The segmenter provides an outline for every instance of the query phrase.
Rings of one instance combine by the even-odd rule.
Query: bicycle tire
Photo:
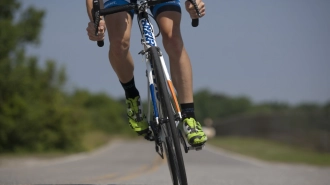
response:
[[[166,153],[168,166],[170,171],[171,179],[172,179],[173,185],[178,185],[178,175],[176,171],[176,160],[175,153],[173,147],[173,145],[169,137],[166,137],[165,140],[165,144],[164,142],[165,147],[165,151]]]
[[[153,45],[150,49],[151,59],[155,73],[158,90],[160,96],[160,100],[162,109],[166,115],[165,118],[168,117],[169,122],[166,126],[168,132],[174,146],[174,155],[172,155],[174,160],[173,161],[178,165],[173,165],[179,169],[175,170],[177,177],[179,177],[178,180],[181,185],[186,185],[188,184],[186,174],[183,157],[182,154],[181,149],[181,145],[179,137],[179,133],[176,127],[173,109],[172,108],[170,96],[168,92],[167,87],[166,85],[167,81],[164,74],[157,48]]]

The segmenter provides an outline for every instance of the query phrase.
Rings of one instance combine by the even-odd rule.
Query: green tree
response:
[[[252,105],[249,99],[245,97],[232,97],[222,94],[217,93],[213,93],[208,90],[203,89],[205,90],[201,90],[194,94],[194,99],[196,106],[196,110],[197,118],[201,120],[205,119],[206,118],[219,119],[227,118],[231,116],[241,114],[249,110]]]
[[[25,151],[45,151],[57,149],[60,150],[80,150],[79,140],[80,134],[83,129],[78,113],[74,108],[66,103],[66,98],[61,89],[65,82],[65,70],[56,66],[54,61],[46,61],[46,67],[42,68],[38,67],[37,60],[35,57],[27,57],[24,50],[27,45],[39,43],[39,36],[42,26],[42,20],[45,12],[31,7],[25,10],[20,10],[20,3],[14,0],[5,0],[0,2],[0,41],[1,39],[0,51],[0,152]]]
[[[14,51],[15,51],[19,48],[21,48],[28,44],[39,44],[39,35],[42,28],[42,20],[45,14],[45,12],[41,10],[38,10],[30,6],[27,10],[22,11],[20,8],[20,3],[15,0],[2,0],[0,3],[0,38],[1,42],[0,49],[0,61],[3,62],[2,59],[8,59]],[[15,20],[18,15],[19,19]]]
[[[105,94],[104,93],[92,94],[85,90],[76,90],[73,94],[71,100],[76,107],[80,107],[85,109],[87,117],[84,119],[89,119],[90,124],[90,129],[102,130],[104,132],[110,134],[133,133],[130,129],[127,123],[126,113],[125,108],[123,103],[119,101],[115,101]]]
[[[125,133],[129,128],[126,122],[124,106],[120,103],[103,94],[91,94],[87,91],[82,90],[78,90],[72,94],[64,93],[63,90],[66,80],[66,73],[64,67],[58,67],[55,61],[49,60],[45,62],[45,67],[41,68],[36,57],[26,56],[25,51],[26,46],[39,43],[39,36],[42,26],[42,20],[46,12],[30,7],[25,10],[20,10],[20,2],[13,0],[5,0],[0,2],[0,73],[0,152],[41,152],[58,150],[71,151],[83,150],[82,137],[90,130],[101,130],[106,133],[110,134]]]

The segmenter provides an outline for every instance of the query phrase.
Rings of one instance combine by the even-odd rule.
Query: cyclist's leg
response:
[[[133,74],[134,66],[133,60],[129,50],[130,44],[130,39],[132,23],[132,18],[130,14],[126,12],[122,12],[118,13],[105,16],[105,20],[107,28],[109,40],[110,41],[109,58],[110,62],[120,81],[120,82],[124,83],[128,82],[133,78]],[[123,1],[124,4],[127,1],[121,0],[117,1],[113,1],[105,1],[105,7],[107,7],[107,3],[116,2],[115,4],[122,4],[117,2]]]
[[[193,99],[192,76],[192,69],[190,60],[186,50],[185,50],[183,42],[181,35],[180,27],[181,19],[181,12],[179,0],[176,0],[171,2],[173,3],[155,6],[152,11],[155,16],[160,27],[160,30],[162,34],[164,47],[170,59],[171,76],[175,87],[178,93],[178,97],[181,105],[182,111],[184,118],[183,122],[184,124],[184,129],[187,135],[188,140],[190,144],[195,145],[202,144],[206,142],[207,138],[205,134],[202,130],[200,123],[195,120]]]
[[[179,4],[177,5],[178,0],[173,2],[173,4],[169,5],[162,6],[160,5],[159,9],[157,6],[152,9],[153,13],[156,17],[157,21],[159,24],[163,40],[163,44],[166,51],[169,57],[170,61],[171,76],[175,87],[178,93],[178,98],[180,103],[189,103],[193,102],[192,76],[192,70],[190,60],[188,55],[184,47],[183,41],[181,35],[180,27],[181,17],[181,10]],[[166,11],[170,9],[172,11]]]
[[[110,62],[120,81],[125,91],[127,108],[128,106],[127,112],[129,123],[133,130],[139,134],[144,135],[148,132],[148,124],[145,118],[142,113],[142,107],[138,90],[136,89],[133,76],[134,66],[133,60],[129,50],[130,44],[130,40],[131,30],[132,24],[133,12],[122,12],[114,14],[108,15],[105,18],[110,44],[109,54],[109,58]],[[128,2],[124,0],[112,0],[103,2],[105,7],[110,7],[114,5],[118,5],[127,4]]]

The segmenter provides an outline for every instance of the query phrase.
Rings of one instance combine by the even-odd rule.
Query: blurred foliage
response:
[[[308,122],[317,119],[320,114],[323,117],[330,117],[330,101],[324,104],[308,103],[302,103],[295,106],[290,105],[284,102],[272,102],[254,103],[247,97],[242,96],[234,97],[219,93],[214,93],[206,89],[202,89],[194,94],[195,108],[197,117],[199,120],[203,120],[206,118],[210,118],[214,120],[225,120],[234,117],[245,115],[268,115],[279,114],[302,115],[310,117]],[[327,129],[329,129],[330,121],[327,125]]]
[[[126,108],[124,103],[120,101],[112,99],[107,95],[103,93],[95,94],[91,94],[85,90],[76,90],[70,98],[70,103],[76,107],[81,107],[86,111],[84,120],[88,120],[91,124],[89,129],[93,129],[100,130],[109,134],[131,134],[133,133],[130,129],[127,122],[126,113]]]
[[[252,108],[252,102],[246,97],[236,97],[236,98],[221,94],[217,93],[212,93],[205,89],[199,91],[194,94],[194,101],[196,105],[195,107],[196,115],[198,119],[203,120],[206,118],[218,119],[219,118],[226,118],[231,116],[234,115],[243,113]]]
[[[247,97],[230,97],[222,94],[212,93],[207,90],[201,90],[195,94],[195,97],[197,118],[202,121],[208,118],[212,118],[217,136],[239,136],[261,138],[268,139],[284,143],[307,148],[321,152],[330,152],[330,101],[322,105],[314,103],[304,103],[294,106],[281,102],[266,102],[257,104],[253,104]]]
[[[25,56],[25,47],[32,44],[38,44],[40,32],[42,27],[42,22],[45,12],[31,7],[21,11],[19,2],[11,0],[5,0],[0,2],[0,39],[1,43],[0,48],[0,153],[7,152],[42,152],[59,150],[64,151],[78,151],[83,150],[81,141],[84,134],[92,130],[100,130],[106,133],[120,133],[128,131],[128,127],[124,120],[124,107],[120,103],[115,101],[104,94],[91,94],[87,91],[79,90],[71,94],[65,93],[63,87],[66,81],[66,75],[65,68],[56,66],[55,62],[51,60],[46,61],[44,67],[41,68],[36,57]]]
[[[284,103],[270,102],[268,103],[254,104],[248,108],[237,111],[228,112],[228,114],[220,114],[216,115],[216,112],[223,110],[223,108],[216,109],[216,108],[207,107],[206,114],[200,114],[199,120],[203,120],[206,118],[212,118],[217,136],[239,136],[261,138],[268,139],[297,146],[308,148],[320,152],[330,152],[330,113],[329,108],[330,102],[321,105],[312,103],[305,103],[295,106],[291,106]],[[220,101],[210,95],[213,99],[214,102]],[[212,105],[212,103],[204,102],[206,105],[208,104]],[[224,98],[226,96],[218,96],[220,97]],[[237,99],[241,99],[239,96]],[[246,105],[245,103],[242,107]]]

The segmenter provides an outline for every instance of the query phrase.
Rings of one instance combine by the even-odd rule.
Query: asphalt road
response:
[[[166,161],[161,159],[155,152],[153,143],[141,140],[135,141],[116,141],[94,152],[75,155],[53,159],[39,159],[35,158],[23,159],[0,159],[0,184],[86,184],[131,185],[170,185],[171,182]],[[330,185],[330,168],[313,167],[302,165],[296,165],[278,164],[263,162],[253,159],[230,153],[207,145],[202,151],[191,151],[184,155],[189,185]]]

